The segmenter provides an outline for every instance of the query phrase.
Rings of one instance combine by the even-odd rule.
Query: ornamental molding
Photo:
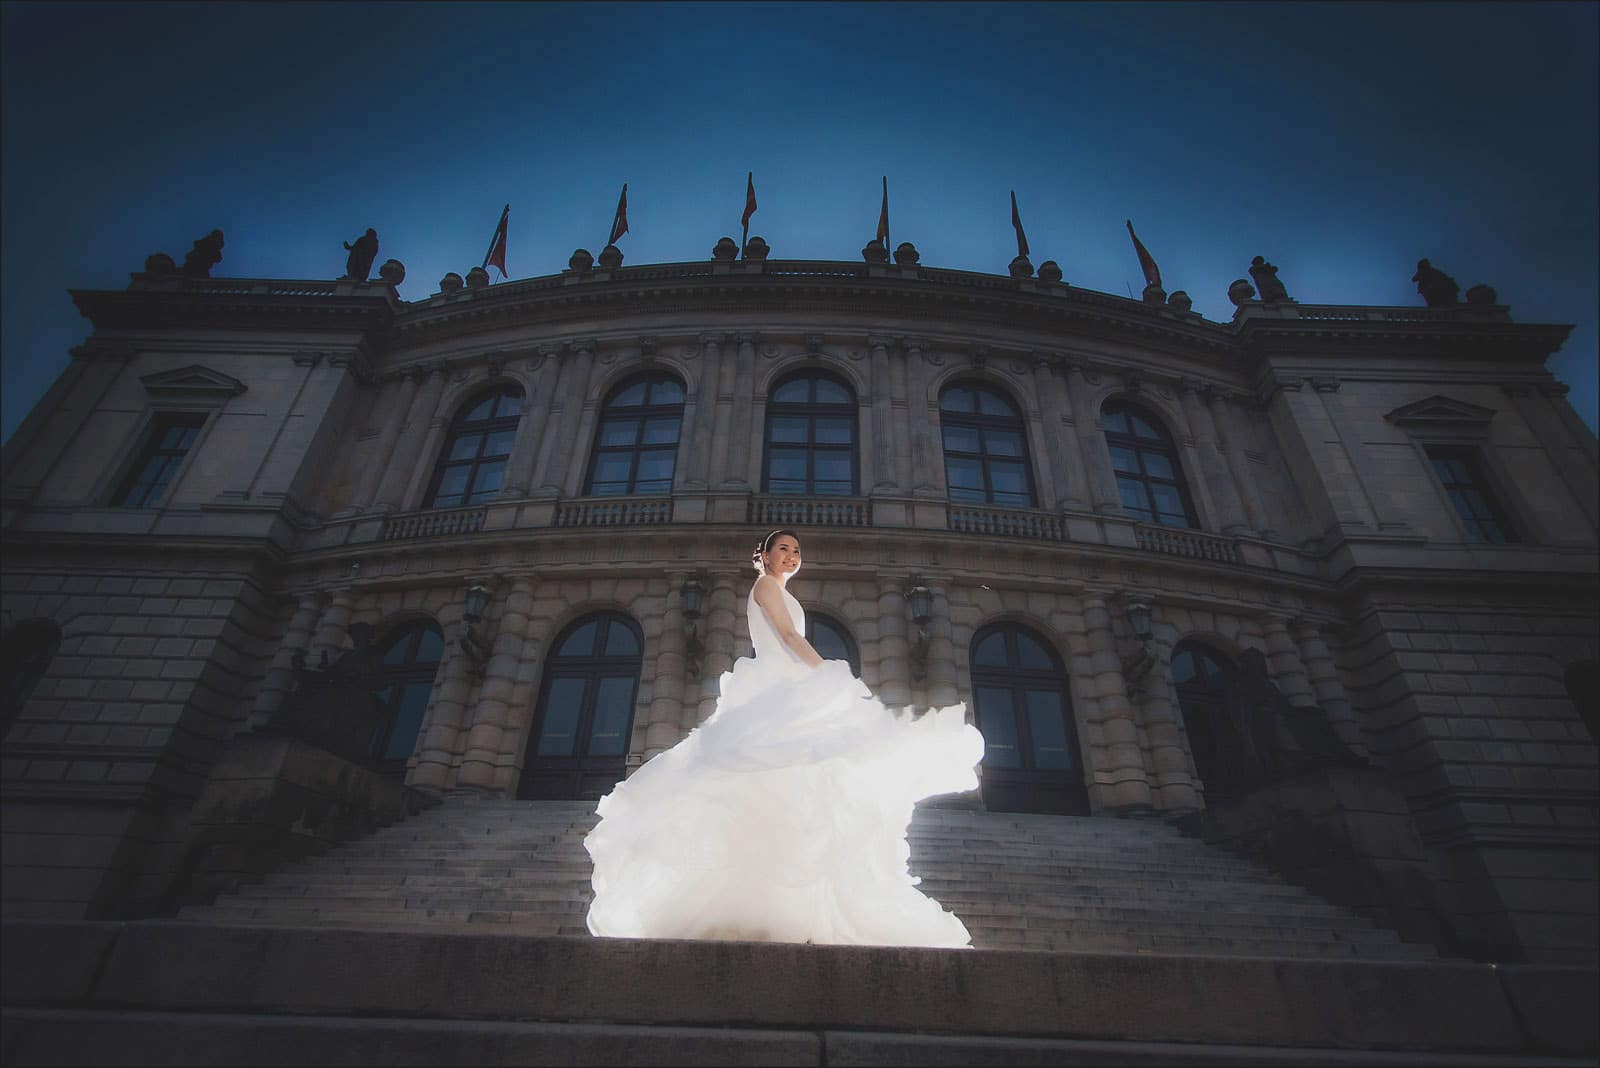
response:
[[[1496,414],[1495,410],[1441,395],[1434,395],[1395,409],[1385,415],[1385,419],[1395,425],[1408,429],[1483,429]]]
[[[247,388],[243,382],[223,373],[195,363],[182,368],[140,376],[140,380],[149,394],[166,398],[188,398],[210,400],[219,400],[242,394]]]

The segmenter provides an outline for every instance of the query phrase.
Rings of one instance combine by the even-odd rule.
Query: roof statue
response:
[[[1424,298],[1426,305],[1430,307],[1451,306],[1456,304],[1459,287],[1454,279],[1431,265],[1427,258],[1419,260],[1416,272],[1410,280],[1417,284],[1418,293]]]
[[[347,242],[343,243],[343,247],[350,252],[347,261],[345,278],[363,282],[367,280],[379,249],[379,242],[377,232],[374,228],[368,228],[363,236],[357,238],[354,244]]]

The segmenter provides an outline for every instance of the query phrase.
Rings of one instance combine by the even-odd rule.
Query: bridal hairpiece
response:
[[[774,530],[764,537],[758,544],[752,555],[752,563],[759,572],[765,573],[762,557],[770,548],[770,544],[776,536],[785,532],[784,527]]]

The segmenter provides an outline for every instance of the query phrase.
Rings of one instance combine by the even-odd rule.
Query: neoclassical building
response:
[[[4,451],[4,911],[15,918],[158,916],[182,899],[222,781],[239,781],[248,741],[289,732],[336,754],[338,789],[358,780],[422,797],[592,798],[694,728],[715,706],[718,676],[749,649],[744,620],[753,542],[780,525],[799,531],[807,562],[795,586],[823,655],[847,659],[886,703],[918,709],[964,702],[988,743],[976,804],[1003,811],[1200,820],[1310,769],[1347,766],[1392,793],[1419,848],[1418,870],[1455,947],[1498,960],[1595,953],[1597,445],[1544,365],[1570,328],[1520,323],[1490,298],[1447,307],[1335,307],[1236,295],[1232,322],[1205,321],[1181,298],[1130,300],[1064,284],[1050,265],[998,277],[899,263],[735,259],[721,248],[710,261],[621,268],[619,256],[501,285],[449,275],[430,298],[404,303],[388,282],[259,280],[145,271],[124,290],[72,293],[93,331]],[[1381,867],[1385,848],[1368,836],[1357,852]]]

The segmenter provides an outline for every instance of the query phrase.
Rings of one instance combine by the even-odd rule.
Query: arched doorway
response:
[[[1171,675],[1177,694],[1192,758],[1208,799],[1217,800],[1229,795],[1233,753],[1227,752],[1226,703],[1233,667],[1221,653],[1199,642],[1185,641],[1174,646],[1171,663]]]
[[[642,661],[642,635],[634,621],[619,613],[598,613],[576,620],[558,636],[546,661],[544,679],[530,732],[518,796],[527,799],[598,800],[623,778]]]
[[[974,704],[978,726],[985,739],[985,755],[982,767],[982,795],[986,807],[992,811],[1088,814],[1088,802],[1065,671],[1047,642],[1035,632],[1016,624],[998,624],[981,629],[973,639],[971,662]]]
[[[372,756],[376,767],[388,777],[403,778],[416,745],[444,649],[443,637],[438,626],[430,620],[419,620],[402,626],[390,635],[383,645],[376,667],[379,685],[372,691],[384,715],[372,739]]]

